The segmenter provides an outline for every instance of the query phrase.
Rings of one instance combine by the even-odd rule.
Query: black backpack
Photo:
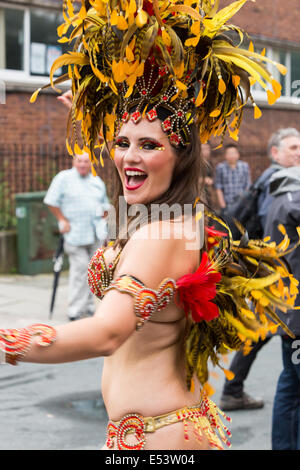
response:
[[[255,181],[246,191],[237,197],[235,202],[228,207],[227,214],[233,219],[237,220],[243,227],[248,232],[249,238],[254,239],[258,239],[263,237],[263,228],[261,224],[260,219],[258,215],[258,199],[262,189]],[[240,237],[242,235],[236,227],[235,233],[232,233],[235,239],[235,235]]]

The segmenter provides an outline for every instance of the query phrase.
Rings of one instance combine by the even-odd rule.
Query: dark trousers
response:
[[[268,336],[265,340],[260,340],[252,345],[253,346],[249,354],[245,355],[243,354],[242,350],[236,352],[232,361],[229,368],[236,376],[230,381],[226,379],[223,390],[223,394],[227,395],[231,395],[238,398],[242,396],[243,392],[243,386],[252,365],[255,359],[257,354],[262,347],[272,338]]]
[[[274,400],[272,426],[272,450],[300,450],[300,336],[295,340],[283,337],[282,340],[282,350],[283,370],[280,375],[278,381],[277,388]]]

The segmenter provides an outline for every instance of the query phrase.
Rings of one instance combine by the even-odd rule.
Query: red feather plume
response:
[[[179,303],[184,309],[186,315],[191,314],[194,321],[199,322],[203,320],[209,321],[215,318],[219,315],[219,308],[211,301],[215,298],[217,291],[216,285],[221,279],[221,275],[215,268],[208,259],[207,253],[204,251],[202,258],[201,263],[195,273],[187,274],[178,279],[176,285],[179,298]]]

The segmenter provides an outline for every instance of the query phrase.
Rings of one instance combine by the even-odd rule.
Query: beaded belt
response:
[[[146,433],[152,433],[162,427],[182,421],[184,425],[184,437],[188,441],[188,435],[187,431],[188,421],[194,425],[195,434],[199,441],[206,437],[211,447],[215,447],[219,449],[224,449],[222,444],[215,431],[219,433],[221,440],[229,446],[230,444],[225,435],[231,436],[230,432],[223,424],[220,419],[219,414],[229,421],[231,420],[222,412],[217,407],[212,401],[205,396],[202,396],[200,404],[190,407],[184,407],[172,412],[154,417],[144,417],[139,414],[129,414],[117,422],[110,420],[107,427],[106,444],[107,448],[112,449],[116,446],[117,450],[142,450],[146,442]],[[130,444],[125,440],[129,434],[135,434],[136,444]]]

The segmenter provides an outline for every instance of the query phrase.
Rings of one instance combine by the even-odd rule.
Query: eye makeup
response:
[[[157,151],[161,151],[165,150],[165,147],[157,141],[154,140],[150,138],[144,138],[139,141],[138,145],[138,149],[141,150]],[[128,139],[124,137],[118,137],[114,143],[114,147],[124,149],[129,148],[130,144]]]
[[[139,145],[139,149],[142,150],[150,150],[161,151],[165,150],[165,147],[158,142],[151,139],[143,139]]]
[[[118,137],[120,138],[117,138],[114,144],[114,147],[119,148],[127,148],[129,147],[129,143],[127,139],[123,137]]]

